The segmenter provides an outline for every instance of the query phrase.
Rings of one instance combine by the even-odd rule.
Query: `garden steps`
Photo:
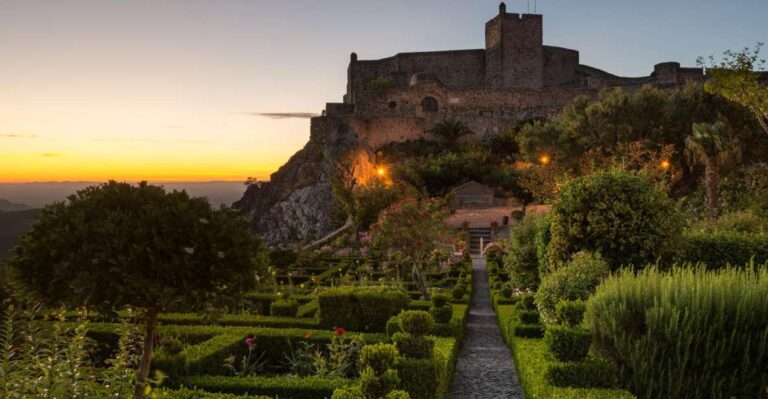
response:
[[[452,399],[515,399],[524,397],[519,383],[515,366],[510,351],[503,341],[492,306],[489,291],[486,263],[483,258],[473,258],[473,288],[466,334],[458,359],[451,392],[447,398]]]
[[[485,246],[492,241],[492,233],[491,228],[469,228],[470,239],[469,243],[470,253],[473,255],[479,255],[481,252],[481,239],[484,246]]]

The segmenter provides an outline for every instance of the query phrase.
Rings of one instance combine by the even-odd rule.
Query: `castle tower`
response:
[[[543,20],[542,15],[536,14],[506,13],[506,5],[502,2],[499,7],[499,14],[486,23],[485,31],[486,35],[486,85],[497,88],[543,88],[544,80]]]

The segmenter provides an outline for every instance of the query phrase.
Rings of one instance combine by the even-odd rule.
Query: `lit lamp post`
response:
[[[671,164],[670,161],[666,160],[662,160],[660,163],[660,168],[665,171],[669,170],[671,168]]]
[[[551,161],[551,159],[549,155],[547,154],[542,154],[539,159],[540,164],[545,166],[549,164]]]
[[[380,177],[384,177],[386,174],[386,170],[383,166],[379,166],[376,171],[377,175]]]

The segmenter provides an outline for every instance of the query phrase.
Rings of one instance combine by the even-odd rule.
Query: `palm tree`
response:
[[[446,119],[434,125],[429,131],[431,133],[444,139],[448,144],[455,144],[462,136],[471,134],[473,133],[463,122],[451,119]]]
[[[705,165],[705,179],[708,214],[709,220],[714,220],[717,216],[717,206],[719,199],[719,177],[720,167],[739,159],[741,154],[738,140],[727,132],[726,124],[720,121],[714,123],[693,123],[692,134],[685,139],[685,152],[689,161],[694,164]]]

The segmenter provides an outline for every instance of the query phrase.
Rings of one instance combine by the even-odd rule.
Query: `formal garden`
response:
[[[229,208],[213,209],[206,199],[152,185],[109,182],[82,190],[65,201],[47,206],[2,268],[0,343],[0,398],[125,398],[432,399],[459,398],[454,383],[465,384],[453,371],[476,363],[462,352],[469,335],[496,334],[509,349],[510,378],[521,392],[504,391],[488,397],[566,398],[767,398],[768,392],[768,130],[753,107],[714,84],[664,90],[648,87],[635,92],[609,91],[596,98],[579,98],[550,121],[534,121],[488,140],[460,140],[471,133],[458,121],[447,121],[432,129],[436,139],[394,144],[381,150],[391,173],[357,185],[341,173],[334,182],[340,226],[346,220],[351,228],[327,240],[269,247],[251,233],[243,217]],[[474,256],[470,252],[468,230],[443,223],[452,211],[445,196],[452,187],[472,178],[519,202],[507,232]],[[487,295],[494,313],[493,330],[468,322]],[[548,204],[546,213],[526,213],[530,203]],[[491,382],[479,380],[477,398]]]

